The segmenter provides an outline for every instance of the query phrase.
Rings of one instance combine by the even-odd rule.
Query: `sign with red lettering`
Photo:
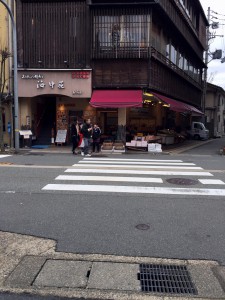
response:
[[[70,75],[72,75],[72,79],[89,79],[90,75],[90,71],[75,71]]]

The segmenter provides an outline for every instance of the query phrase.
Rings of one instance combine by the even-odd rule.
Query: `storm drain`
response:
[[[140,273],[138,273],[138,280],[140,280],[141,290],[144,292],[169,293],[174,294],[191,294],[197,295],[197,291],[194,286],[186,266],[174,265],[164,265],[144,264],[140,264],[139,267]]]

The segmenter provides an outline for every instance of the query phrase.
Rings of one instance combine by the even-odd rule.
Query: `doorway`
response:
[[[54,130],[54,136],[56,132],[56,97],[44,97],[38,99],[36,105],[36,115],[35,130],[37,139],[36,140],[35,144],[40,145],[51,145],[52,130]]]
[[[99,111],[98,114],[99,125],[103,134],[104,135],[115,140],[116,138],[118,126],[118,114],[117,110],[115,111]]]

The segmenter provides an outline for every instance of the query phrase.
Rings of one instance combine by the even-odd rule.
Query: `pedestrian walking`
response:
[[[98,125],[96,124],[94,124],[92,137],[93,139],[93,153],[96,152],[98,153],[100,150],[100,141],[101,131]]]
[[[76,154],[76,149],[78,146],[80,137],[79,136],[80,131],[80,127],[77,119],[75,119],[71,126],[71,131],[72,147],[72,152],[75,156],[77,153]]]
[[[84,156],[92,156],[89,154],[90,142],[92,134],[92,131],[91,120],[89,119],[86,120],[84,120],[84,123],[82,127],[81,132],[83,135],[84,146],[83,148]]]

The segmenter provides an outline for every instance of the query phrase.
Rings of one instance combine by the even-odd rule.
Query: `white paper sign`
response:
[[[65,143],[66,141],[67,130],[58,130],[57,132],[56,141],[54,142],[59,143]]]
[[[18,132],[21,134],[19,135],[25,135],[23,136],[31,135],[32,135],[32,134],[31,130],[22,130]]]

